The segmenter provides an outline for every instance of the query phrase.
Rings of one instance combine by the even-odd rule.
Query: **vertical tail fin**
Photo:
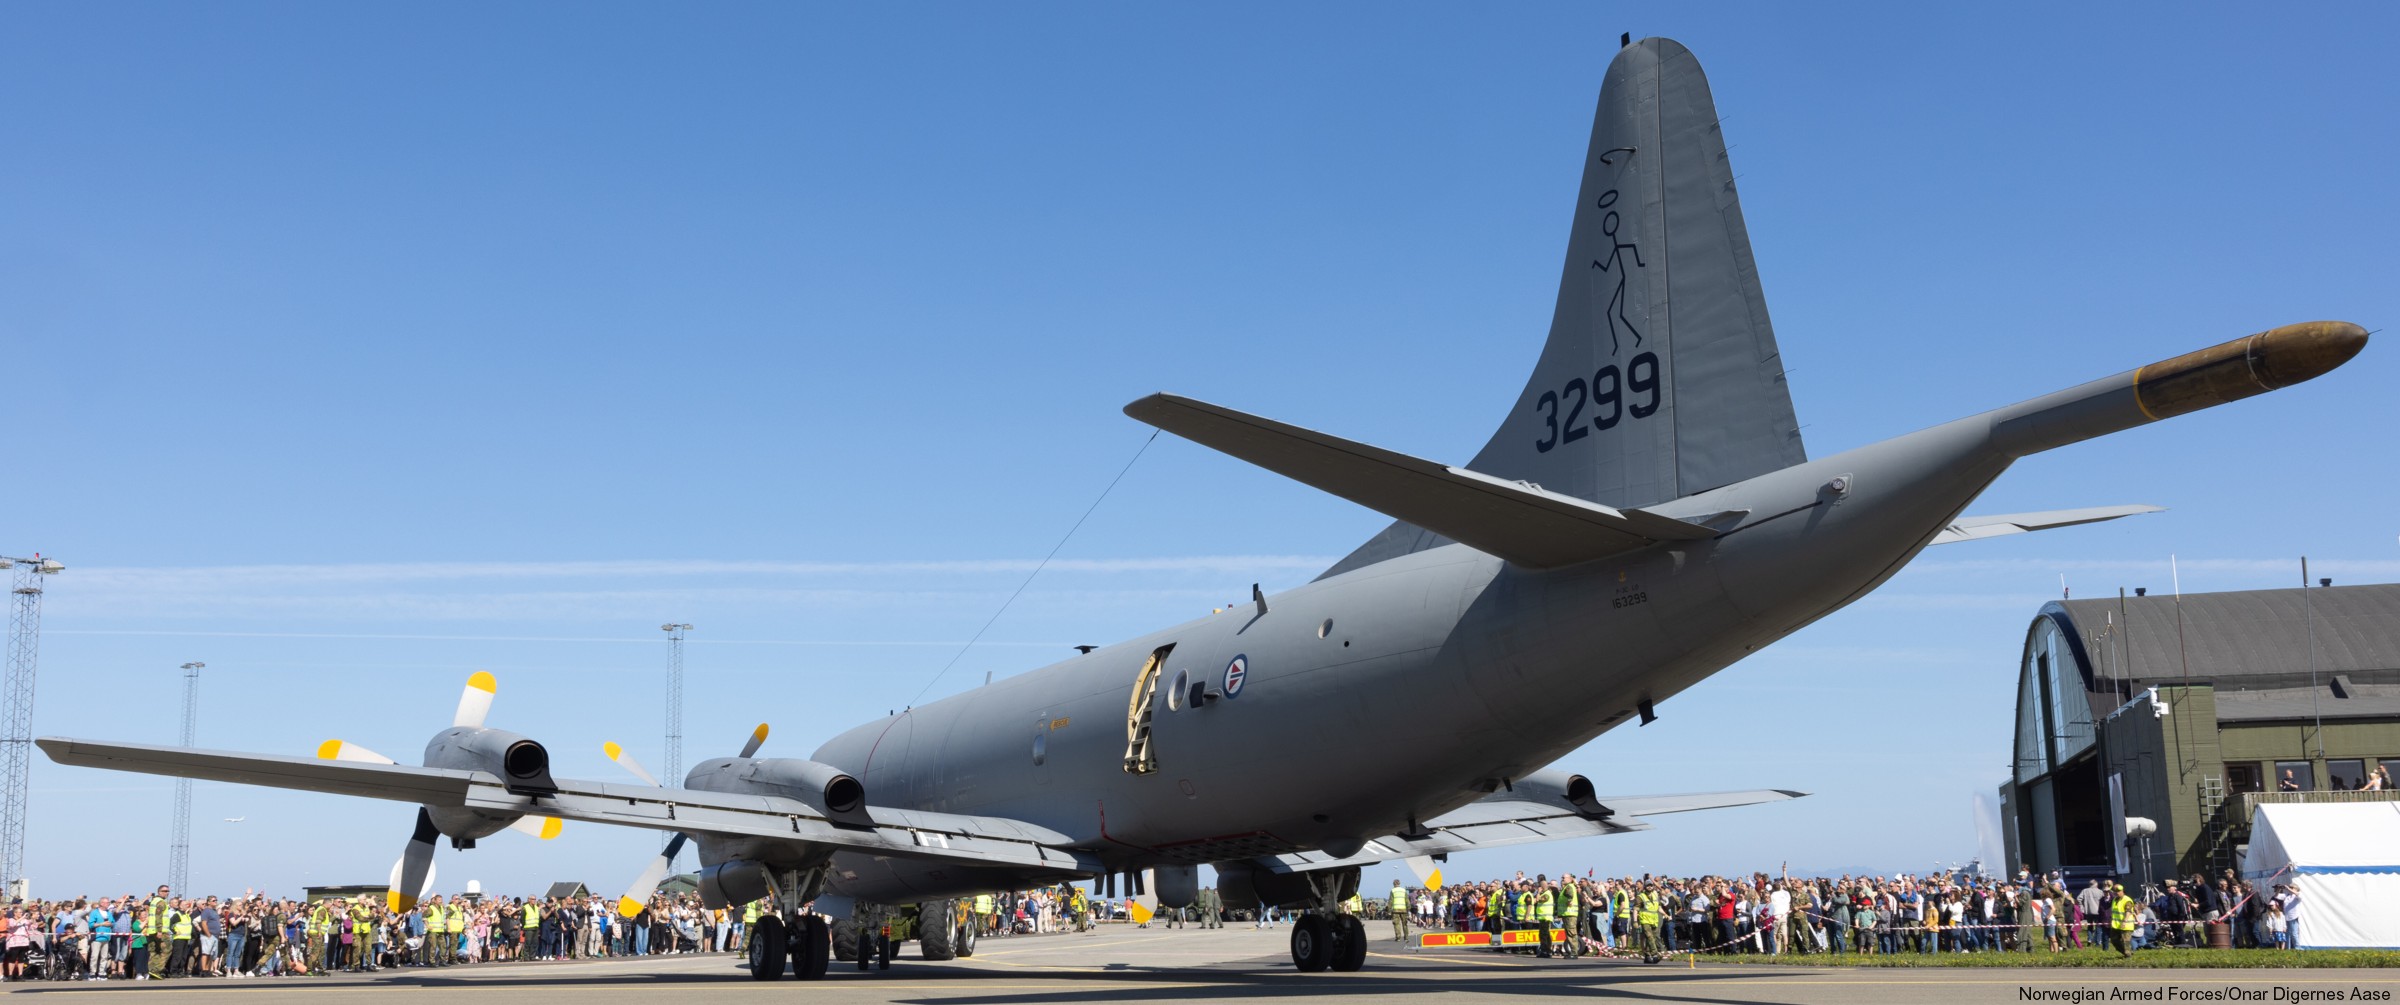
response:
[[[1622,48],[1609,67],[1602,87],[1548,341],[1522,395],[1468,469],[1621,508],[1651,505],[1796,464],[1806,459],[1752,255],[1710,89],[1694,56],[1677,42],[1651,37]],[[1442,538],[1408,524],[1394,524],[1325,573],[1331,575],[1444,543]]]

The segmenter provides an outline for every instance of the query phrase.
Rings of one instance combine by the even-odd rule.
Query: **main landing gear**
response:
[[[749,960],[752,979],[768,981],[782,979],[787,972],[801,980],[822,980],[829,969],[831,942],[830,927],[824,918],[800,911],[801,905],[813,899],[822,882],[822,866],[803,870],[781,870],[769,882],[770,912],[761,914],[749,934]]]
[[[1362,968],[1367,957],[1368,939],[1363,922],[1358,917],[1341,912],[1342,877],[1338,874],[1325,876],[1310,873],[1311,901],[1307,913],[1298,918],[1292,928],[1291,949],[1295,967],[1302,972],[1338,971],[1353,972]]]

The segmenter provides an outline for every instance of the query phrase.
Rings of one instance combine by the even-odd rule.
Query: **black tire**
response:
[[[792,940],[792,971],[799,980],[822,980],[829,970],[831,941],[829,927],[823,918],[811,915],[803,917],[797,938]]]
[[[830,938],[833,958],[839,961],[850,962],[859,959],[861,952],[860,935],[861,927],[854,918],[839,918],[832,921]]]
[[[978,930],[981,923],[980,917],[972,917],[959,927],[959,933],[953,942],[958,958],[971,958],[974,954],[979,934]]]
[[[1292,927],[1291,942],[1292,958],[1297,969],[1304,973],[1324,971],[1330,962],[1333,948],[1328,922],[1322,915],[1308,914],[1297,919]]]
[[[1339,972],[1354,972],[1363,968],[1368,954],[1368,940],[1363,921],[1359,917],[1344,914],[1332,920],[1334,938],[1329,969]]]
[[[955,900],[942,900],[919,904],[917,934],[922,958],[929,961],[948,961],[956,958]]]
[[[784,975],[788,958],[786,930],[781,919],[771,915],[762,915],[758,920],[751,937],[749,954],[751,974],[754,980],[780,980]]]

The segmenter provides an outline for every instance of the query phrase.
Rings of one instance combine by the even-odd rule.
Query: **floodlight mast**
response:
[[[671,622],[659,626],[668,634],[670,642],[670,660],[667,687],[665,729],[664,782],[670,785],[680,785],[683,776],[682,750],[684,674],[683,669],[683,650],[684,634],[694,628],[692,624]],[[669,872],[673,872],[673,859],[669,858]],[[676,838],[669,834],[666,839],[671,844]]]
[[[178,896],[187,895],[188,877],[192,780],[188,778],[177,778],[175,786],[171,842],[167,876],[169,888]],[[194,661],[181,664],[185,683],[182,711],[181,745],[187,748],[195,746],[198,672],[206,664]]]
[[[35,696],[41,614],[42,578],[64,571],[62,563],[36,554],[29,558],[0,556],[0,569],[14,570],[9,645],[5,680],[0,682],[0,895],[22,896],[24,836],[28,813],[28,782],[32,733],[31,716]]]

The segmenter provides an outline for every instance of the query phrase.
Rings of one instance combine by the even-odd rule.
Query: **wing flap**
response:
[[[1125,406],[1128,416],[1525,567],[1556,568],[1628,552],[1662,541],[1715,537],[1713,529],[1640,510],[1623,510],[1356,442],[1184,397],[1156,393]]]

